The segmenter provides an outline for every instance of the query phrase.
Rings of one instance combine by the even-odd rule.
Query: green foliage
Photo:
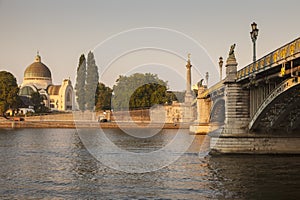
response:
[[[92,52],[90,52],[88,53],[87,62],[87,67],[86,84],[85,89],[86,89],[85,93],[86,107],[87,110],[93,111],[93,110],[95,106],[95,102],[97,86],[99,81],[98,68],[95,61],[94,56]]]
[[[5,112],[8,108],[16,109],[19,107],[20,103],[20,99],[18,95],[19,90],[16,79],[10,72],[4,71],[0,71],[0,112],[3,116]]]
[[[82,54],[79,59],[79,62],[77,70],[76,85],[75,84],[76,95],[76,99],[80,110],[83,111],[85,110],[85,105],[86,103],[85,98],[86,94],[85,93],[86,75],[86,60],[84,54]]]
[[[45,105],[43,102],[43,98],[40,94],[39,92],[33,92],[31,95],[31,96],[30,100],[34,107],[35,112],[38,113],[42,113],[49,112],[49,110]]]
[[[31,95],[31,96],[30,100],[34,107],[35,112],[37,108],[40,107],[41,104],[43,100],[42,97],[39,92],[33,92]]]
[[[171,105],[173,101],[178,101],[178,99],[174,92],[169,92],[169,90],[166,94],[168,104]]]
[[[144,108],[148,108],[156,104],[163,104],[169,101],[166,94],[167,88],[167,82],[164,81],[158,78],[158,76],[150,73],[143,74],[139,73],[136,73],[128,77],[126,76],[120,76],[117,80],[117,85],[113,86],[114,96],[112,100],[113,107],[115,110],[130,109]]]
[[[109,110],[111,109],[111,105],[112,89],[106,86],[102,83],[99,83],[97,87],[96,96],[96,100],[95,98],[96,104],[96,111],[105,110]]]

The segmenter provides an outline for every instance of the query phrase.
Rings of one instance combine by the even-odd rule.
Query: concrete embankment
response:
[[[131,118],[125,115],[122,117],[124,113],[122,112],[115,112],[112,116],[113,121],[109,122],[101,123],[97,122],[97,116],[100,114],[96,112],[92,119],[83,121],[75,120],[76,116],[74,117],[73,113],[67,113],[53,114],[24,117],[24,121],[16,121],[8,120],[0,116],[0,128],[107,128],[154,128],[177,129],[181,128],[188,129],[191,124],[185,123],[176,123],[178,124],[170,123],[158,123],[150,122],[150,118],[148,117],[147,112],[143,110],[144,111],[131,111]],[[121,121],[114,121],[114,115],[119,115],[118,119]],[[86,114],[88,117],[92,116],[91,112]]]
[[[189,124],[157,124],[159,123],[152,124],[141,122],[130,123],[124,122],[110,122],[102,123],[94,122],[76,121],[76,123],[73,121],[11,121],[7,120],[5,121],[1,121],[0,124],[0,128],[101,128],[105,129],[112,128],[121,128],[119,127],[126,128],[158,128],[173,129],[177,129],[182,128],[187,129],[189,128]]]

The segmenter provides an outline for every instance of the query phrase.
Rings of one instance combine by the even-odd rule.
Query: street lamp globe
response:
[[[208,82],[209,76],[209,72],[206,72],[205,77],[207,86],[208,88]]]

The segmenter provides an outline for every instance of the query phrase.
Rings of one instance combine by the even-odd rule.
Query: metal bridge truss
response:
[[[274,130],[274,131],[279,130],[292,131],[299,127],[300,121],[300,77],[294,77],[288,79],[284,81],[270,93],[259,107],[249,123],[249,130],[265,130],[269,131]]]

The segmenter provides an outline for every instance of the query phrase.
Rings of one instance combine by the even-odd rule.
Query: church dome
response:
[[[28,66],[25,71],[24,73],[24,77],[25,79],[28,78],[38,77],[49,78],[51,79],[51,72],[47,66],[41,62],[41,58],[38,54],[35,59],[35,62]]]
[[[39,54],[37,54],[37,55],[34,62],[26,68],[26,69],[24,73],[24,77],[22,85],[21,84],[22,87],[28,85],[36,87],[38,89],[45,89],[50,85],[52,84],[51,72],[47,66],[41,62],[41,58]]]

